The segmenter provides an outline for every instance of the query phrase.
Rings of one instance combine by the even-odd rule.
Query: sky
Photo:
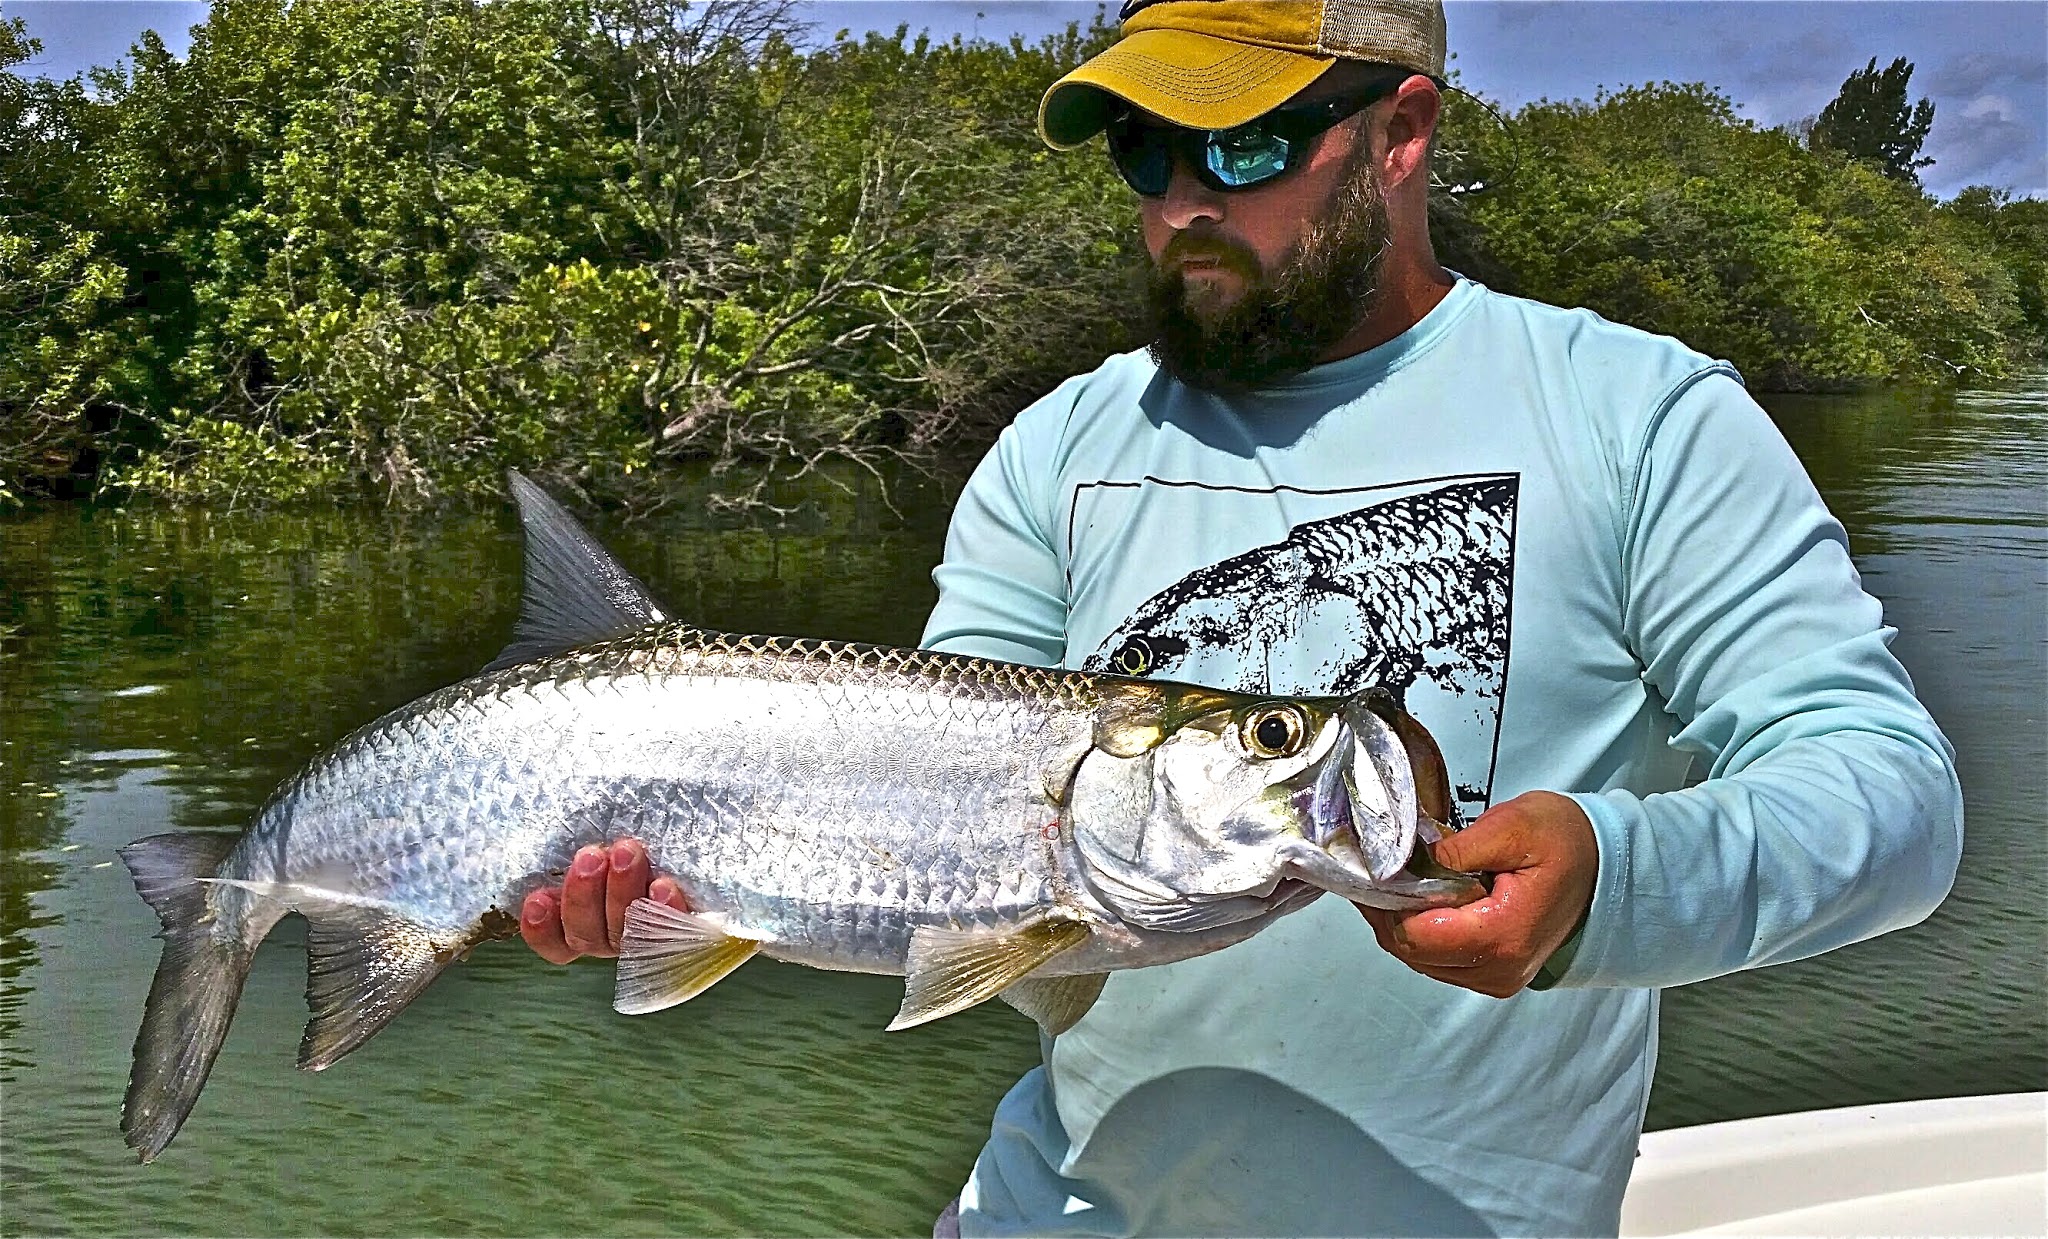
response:
[[[1902,56],[1913,62],[1912,95],[1933,98],[1937,117],[1923,152],[1937,161],[1921,173],[1928,190],[1943,198],[1969,184],[1986,183],[2048,198],[2048,5],[2034,0],[1447,0],[1449,41],[1462,84],[1510,108],[1538,99],[1590,99],[1598,90],[1660,80],[1703,81],[1720,88],[1752,119],[1767,126],[1790,125],[1819,112],[1851,71]],[[121,58],[142,29],[155,28],[174,52],[183,53],[189,26],[204,19],[206,5],[184,0],[0,0],[0,18],[22,18],[45,49],[30,69],[61,78]],[[816,0],[803,6],[819,37],[904,25],[938,35],[1034,40],[1098,10],[1091,0]]]

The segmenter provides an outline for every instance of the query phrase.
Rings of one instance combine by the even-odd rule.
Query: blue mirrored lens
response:
[[[1167,193],[1177,150],[1210,188],[1221,190],[1249,188],[1279,176],[1290,168],[1297,141],[1272,133],[1260,122],[1221,132],[1201,132],[1146,125],[1114,125],[1107,132],[1110,153],[1118,172],[1132,189],[1144,196],[1159,196]]]
[[[1211,134],[1205,146],[1204,158],[1208,169],[1223,184],[1232,188],[1250,186],[1273,178],[1288,170],[1292,144],[1286,139],[1264,132],[1254,125],[1218,134]]]

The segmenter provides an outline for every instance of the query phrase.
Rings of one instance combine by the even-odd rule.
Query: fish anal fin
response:
[[[516,471],[507,471],[508,486],[518,505],[524,538],[524,582],[520,617],[511,643],[484,670],[491,671],[583,645],[628,634],[668,618],[647,589],[543,490]]]
[[[897,1015],[887,1027],[891,1031],[905,1029],[958,1012],[993,997],[1016,984],[1053,957],[1086,941],[1092,931],[1083,921],[1061,918],[1044,918],[1010,933],[923,927],[913,932],[906,964],[905,996]]]
[[[618,963],[614,1010],[629,1015],[652,1013],[691,999],[731,973],[760,950],[760,941],[734,934],[728,926],[701,915],[679,911],[643,897],[628,907]]]
[[[471,935],[436,929],[381,908],[363,905],[304,901],[299,908],[307,919],[308,978],[307,1001],[311,1014],[300,1047],[298,1065],[303,1070],[322,1071],[378,1033],[473,942]]]
[[[1068,1030],[1086,1014],[1101,994],[1107,979],[1107,974],[1095,973],[1043,978],[1027,977],[1012,984],[999,995],[1004,1002],[1037,1022],[1047,1034],[1056,1036]]]

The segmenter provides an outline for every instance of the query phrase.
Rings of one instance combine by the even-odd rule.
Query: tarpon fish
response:
[[[258,944],[288,912],[306,918],[311,1016],[297,1061],[323,1070],[375,1034],[454,961],[485,941],[514,935],[524,896],[558,881],[579,846],[633,835],[684,891],[688,913],[641,899],[628,911],[614,1007],[633,1015],[691,999],[756,954],[819,968],[905,975],[905,996],[891,1029],[918,1025],[999,995],[1057,1034],[1087,1012],[1109,971],[1181,960],[1234,944],[1325,892],[1391,909],[1462,903],[1482,893],[1477,878],[1434,867],[1417,841],[1434,838],[1450,796],[1428,735],[1381,694],[1297,699],[1241,695],[1184,684],[1038,668],[925,651],[711,632],[671,621],[642,586],[537,487],[513,474],[526,537],[526,594],[513,644],[479,675],[415,700],[349,735],[280,787],[243,834],[177,833],[142,839],[121,852],[166,941],[138,1034],[121,1129],[146,1162],[163,1151],[192,1110],[223,1040]]]

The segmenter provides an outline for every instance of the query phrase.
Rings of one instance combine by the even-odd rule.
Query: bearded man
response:
[[[1117,44],[1049,89],[1040,132],[1059,149],[1102,135],[1139,201],[1157,340],[1065,383],[1018,416],[967,485],[953,519],[925,643],[953,652],[1295,695],[1387,687],[1437,738],[1469,828],[1435,847],[1440,864],[1494,874],[1490,896],[1459,908],[1358,917],[1329,898],[1218,955],[1112,975],[1096,1005],[1003,1100],[971,1177],[939,1228],[964,1234],[1614,1234],[1652,1079],[1658,988],[1814,954],[1923,919],[1947,892],[1960,852],[1961,800],[1949,746],[1914,697],[1836,522],[1733,368],[1667,339],[1487,290],[1437,263],[1426,224],[1429,163],[1446,57],[1439,0],[1133,0]],[[625,903],[649,888],[645,854],[627,843],[580,856],[563,890],[531,897],[524,933],[550,959],[612,953]]]

